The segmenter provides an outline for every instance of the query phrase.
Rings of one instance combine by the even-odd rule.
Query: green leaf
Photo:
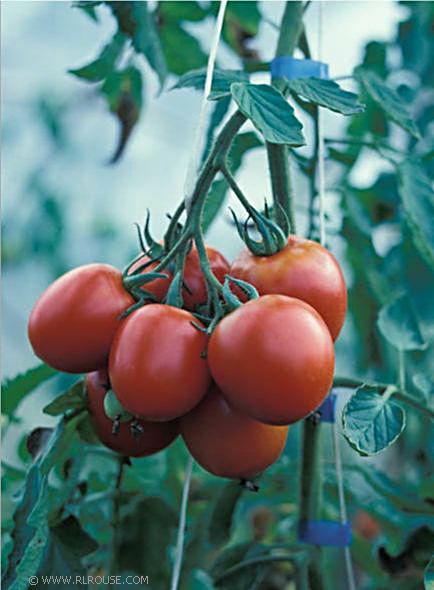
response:
[[[79,0],[79,1],[72,2],[72,6],[80,9],[95,22],[98,22],[98,17],[97,13],[95,7],[102,4],[102,0],[95,1],[89,0],[90,1],[82,0],[84,1]]]
[[[257,563],[249,564],[249,560],[269,554],[267,548],[259,544],[252,542],[248,542],[227,548],[218,557],[211,569],[211,574],[217,589],[224,590],[256,590],[261,583],[271,566],[271,562]],[[234,572],[233,569],[237,568]]]
[[[112,72],[106,79],[101,89],[101,93],[106,99],[110,109],[115,115],[118,120],[120,128],[119,137],[116,148],[113,155],[110,160],[111,164],[117,162],[122,155],[133,130],[139,119],[143,101],[143,83],[141,71],[133,66],[130,66],[123,70]]]
[[[168,69],[172,74],[181,75],[191,70],[205,66],[207,62],[207,56],[202,49],[197,39],[176,23],[169,22],[160,29],[160,37]],[[182,52],[178,49],[182,47]]]
[[[206,134],[205,145],[202,152],[201,163],[203,164],[209,153],[213,144],[217,128],[221,124],[229,110],[231,102],[231,97],[229,96],[216,102],[213,106],[212,112],[210,116]]]
[[[398,169],[400,181],[399,190],[406,218],[411,231],[415,245],[426,262],[434,269],[434,194],[431,182],[421,165],[413,161],[409,160],[401,164]]]
[[[163,87],[167,74],[167,68],[163,50],[156,26],[154,14],[149,12],[148,7],[148,2],[132,2],[132,16],[136,23],[136,28],[133,39],[133,46],[138,53],[142,53],[146,58],[149,64],[158,76],[161,88]]]
[[[216,68],[214,71],[210,99],[222,98],[231,94],[231,84],[235,82],[248,82],[249,78],[248,74],[240,70],[223,70]],[[176,84],[170,89],[193,88],[203,90],[205,85],[206,73],[206,69],[202,68],[187,72],[179,78]]]
[[[246,2],[242,0],[235,0],[228,3],[227,10],[227,15],[229,22],[236,22],[239,27],[253,37],[258,33],[261,20],[261,12],[259,11],[258,2],[254,1]]]
[[[47,475],[56,464],[61,462],[65,455],[68,453],[79,424],[85,417],[87,413],[83,412],[72,418],[63,418],[58,424],[52,435],[48,441],[43,454],[38,457],[38,464],[42,475]]]
[[[304,79],[296,79],[288,81],[288,85],[291,91],[300,96],[309,102],[313,103],[345,115],[350,115],[359,113],[364,110],[364,106],[359,102],[356,94],[343,90],[335,81],[312,77]]]
[[[222,489],[212,510],[209,527],[209,540],[214,545],[222,545],[230,539],[232,523],[236,508],[243,492],[243,487],[237,482],[230,482]]]
[[[83,576],[88,572],[82,563],[83,558],[93,552],[98,548],[98,544],[83,530],[78,520],[73,516],[69,516],[58,525],[49,529],[49,533],[47,545],[44,553],[44,557],[37,573],[37,577],[48,576]],[[53,581],[50,584],[41,582],[35,588],[59,588],[59,584]]]
[[[17,507],[14,514],[14,530],[12,531],[13,547],[9,556],[8,567],[2,580],[3,587],[7,590],[27,590],[29,577],[37,573],[46,545],[48,532],[47,513],[47,477],[41,475],[38,465],[36,464],[31,467],[26,479],[25,487],[22,498]]]
[[[423,395],[426,401],[430,401],[434,396],[434,376],[423,373],[418,373],[413,376],[412,381],[415,386]]]
[[[159,15],[162,21],[172,21],[177,22],[182,21],[186,21],[196,22],[201,21],[207,16],[207,12],[198,4],[198,2],[186,0],[181,2],[177,1],[166,0],[159,5]]]
[[[231,86],[231,92],[233,97],[243,114],[250,119],[257,129],[261,132],[265,139],[271,143],[284,144],[298,146],[305,144],[303,135],[301,131],[303,125],[295,118],[293,110],[280,93],[272,87],[267,85],[256,85],[240,83],[233,83]]]
[[[223,207],[228,189],[228,185],[225,179],[221,179],[214,182],[206,198],[202,222],[203,231],[207,231],[221,209]],[[239,169],[242,163],[243,156],[250,150],[261,146],[262,144],[255,133],[251,132],[237,135],[230,150],[229,157],[231,164],[231,170],[233,174]]]
[[[83,67],[68,70],[68,72],[82,79],[92,82],[98,82],[103,80],[113,71],[116,62],[124,48],[127,38],[121,33],[116,33],[110,42],[102,50],[98,58]]]
[[[43,412],[52,416],[57,416],[63,414],[69,410],[86,409],[86,400],[84,388],[84,381],[80,380],[69,388],[69,389],[46,406],[44,407]]]
[[[356,76],[368,94],[384,111],[388,117],[416,138],[420,138],[420,133],[412,117],[408,112],[406,104],[394,89],[390,87],[376,74],[372,71],[360,68],[356,72]]]
[[[15,410],[24,397],[30,393],[45,381],[59,374],[56,370],[44,364],[41,364],[36,367],[30,369],[24,373],[19,375],[12,379],[7,379],[2,385],[2,400],[1,402],[2,414],[10,416]]]
[[[149,575],[150,580],[158,580],[159,587],[166,588],[169,584],[169,575],[170,569],[168,561],[167,549],[172,541],[177,523],[177,516],[169,504],[159,497],[149,497],[144,499],[135,506],[135,510],[130,512],[122,521],[119,530],[119,553],[118,558],[120,571],[126,571],[131,570],[142,575]]]
[[[344,434],[350,444],[362,455],[374,455],[388,447],[399,437],[405,426],[405,412],[390,399],[390,392],[380,395],[377,388],[369,385],[364,385],[357,389],[344,408],[342,418]]]
[[[137,110],[140,111],[143,99],[142,92],[142,76],[140,71],[132,65],[122,70],[112,72],[106,79],[102,87],[101,92],[106,99],[111,110],[116,111],[119,107],[124,96],[126,95],[130,96]]]
[[[425,590],[434,590],[434,556],[433,556],[427,565],[424,572],[424,584]]]
[[[377,325],[384,338],[393,346],[399,350],[421,350],[426,348],[427,344],[420,329],[417,317],[413,308],[411,301],[407,295],[405,294],[399,296],[389,303],[382,307],[378,315]]]

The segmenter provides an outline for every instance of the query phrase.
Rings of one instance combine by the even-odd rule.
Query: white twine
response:
[[[188,499],[192,473],[193,463],[192,457],[190,456],[186,467],[183,487],[177,538],[175,563],[172,574],[171,586],[171,590],[177,590],[179,582],[183,558],[186,523]]]
[[[207,118],[208,104],[208,98],[211,91],[214,70],[217,52],[222,29],[227,2],[227,0],[221,0],[215,26],[213,39],[208,60],[204,90],[200,112],[198,126],[196,130],[195,138],[187,170],[186,178],[184,186],[184,199],[187,212],[189,209],[192,193],[194,189],[199,164],[201,155],[201,147]]]
[[[325,160],[324,137],[324,129],[323,110],[319,105],[318,110],[318,183],[319,205],[319,223],[320,241],[321,245],[325,245],[326,241],[325,212]],[[337,483],[340,518],[342,524],[347,523],[347,514],[344,489],[344,482],[338,430],[336,422],[333,422],[332,427],[335,461],[336,479]],[[350,549],[347,545],[344,549],[344,556],[349,590],[356,590],[356,586],[354,572],[351,557]],[[318,5],[318,61],[322,61],[323,57],[323,1],[319,0]]]
[[[321,245],[325,245],[326,240],[325,217],[325,212],[324,208],[325,204],[325,163],[324,140],[324,127],[323,112],[322,108],[318,105],[318,182],[319,204],[319,225],[320,241]],[[319,0],[318,5],[318,60],[322,62],[323,32],[323,4],[322,0]]]

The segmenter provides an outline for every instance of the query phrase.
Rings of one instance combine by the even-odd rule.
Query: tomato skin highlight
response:
[[[113,422],[106,415],[104,411],[104,399],[108,389],[108,376],[106,371],[102,370],[90,373],[86,376],[85,385],[87,393],[88,407],[94,429],[98,437],[103,444],[114,451],[124,456],[141,457],[153,454],[167,447],[179,435],[179,425],[176,421],[161,423],[155,423],[138,420],[143,429],[143,433],[139,437],[135,437],[130,430],[130,422],[121,422],[117,434],[112,434]]]
[[[195,245],[186,257],[183,277],[184,285],[183,293],[184,307],[192,312],[196,306],[206,304],[208,294],[205,280],[200,267],[199,257]],[[206,246],[206,251],[212,271],[222,285],[226,275],[229,271],[230,265],[223,255],[217,250],[210,246]]]
[[[231,407],[224,398],[218,387],[213,383],[204,399],[189,413],[180,419],[182,436],[191,454],[200,465],[209,472],[220,477],[239,479],[250,479],[264,470],[277,460],[284,448],[288,431],[288,426],[271,426],[257,421]]]
[[[279,252],[271,256],[254,256],[247,248],[241,252],[232,264],[229,274],[234,277],[248,282],[255,286],[260,295],[271,294],[282,294],[300,299],[308,303],[318,311],[326,323],[334,341],[337,337],[343,325],[347,308],[347,292],[344,278],[340,266],[331,252],[316,242],[295,236],[290,236],[286,247]]]
[[[167,278],[158,278],[143,285],[142,289],[148,292],[155,297],[156,301],[161,302],[165,297],[170,286],[173,276],[166,268],[162,273],[167,275]],[[133,274],[138,268],[149,261],[149,256],[144,255],[132,265],[128,272],[129,276]],[[153,262],[143,270],[141,274],[145,274],[149,272],[153,272],[159,262]]]
[[[201,355],[205,349],[208,337],[191,323],[200,324],[190,312],[171,306],[160,304],[150,304],[130,314],[123,322],[115,336],[110,354],[109,367],[110,380],[117,397],[125,409],[132,414],[148,420],[172,420],[191,410],[204,396],[209,386],[210,376],[206,360]]]
[[[280,425],[293,423],[305,417],[315,410],[325,398],[332,384],[334,365],[334,353],[333,342],[327,327],[321,317],[311,306],[300,300],[280,295],[265,295],[241,306],[222,320],[211,335],[208,348],[208,361],[212,376],[231,405],[254,418],[268,424]]]
[[[66,273],[51,284],[42,294],[33,307],[28,324],[28,336],[35,354],[49,365],[58,370],[70,373],[79,373],[90,372],[106,366],[113,337],[120,322],[119,315],[135,302],[131,295],[123,288],[121,272],[109,265],[96,263],[78,267]]]

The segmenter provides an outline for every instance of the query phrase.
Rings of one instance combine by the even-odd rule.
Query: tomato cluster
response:
[[[208,471],[222,477],[250,479],[273,463],[284,449],[289,425],[312,414],[326,397],[332,384],[334,365],[334,342],[342,326],[346,310],[346,287],[338,263],[326,249],[314,242],[291,236],[285,248],[272,256],[254,256],[248,251],[242,252],[231,266],[217,250],[207,246],[207,255],[214,274],[222,284],[227,275],[248,282],[261,294],[231,310],[223,299],[222,306],[227,312],[210,334],[197,311],[208,301],[207,285],[202,274],[197,250],[193,248],[186,256],[182,288],[184,309],[163,302],[174,276],[169,271],[142,286],[154,299],[131,312],[135,300],[124,287],[122,274],[109,265],[92,264],[75,269],[55,281],[36,303],[29,320],[29,338],[36,354],[47,363],[59,370],[74,373],[88,373],[85,379],[89,410],[96,434],[105,445],[125,456],[146,456],[167,447],[180,432],[193,458]],[[128,269],[129,275],[151,272],[157,265],[144,255]],[[242,287],[232,286],[241,301],[247,299]]]

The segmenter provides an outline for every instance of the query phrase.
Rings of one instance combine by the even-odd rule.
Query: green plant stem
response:
[[[285,213],[289,221],[289,227],[291,234],[296,232],[292,187],[290,178],[288,145],[274,144],[267,142],[266,144],[268,163],[274,204],[279,203],[281,207],[273,207],[276,222],[285,232],[286,224]],[[276,57],[292,55],[298,44],[300,35],[303,30],[303,3],[299,1],[288,1],[285,7],[280,26],[280,30],[275,55]],[[279,80],[273,79],[272,84],[278,88],[282,85]]]
[[[302,460],[301,471],[300,506],[300,521],[316,520],[320,518],[321,512],[321,504],[322,494],[321,490],[322,478],[322,469],[320,461],[320,444],[321,422],[316,423],[312,420],[306,419],[303,424]]]
[[[425,406],[418,400],[414,398],[411,394],[396,387],[392,384],[364,381],[356,378],[336,376],[333,382],[333,387],[338,388],[349,388],[354,389],[362,386],[363,385],[368,385],[377,389],[380,394],[384,394],[388,388],[395,387],[395,391],[393,391],[393,395],[396,399],[418,411],[433,420],[434,420],[434,410],[431,409]]]
[[[117,575],[118,565],[119,537],[120,521],[121,493],[122,495],[121,487],[125,464],[125,457],[118,457],[118,466],[113,494],[113,498],[112,519],[111,524],[112,532],[111,555],[109,574],[113,575]]]
[[[286,225],[285,213],[289,223],[289,227],[291,234],[296,232],[295,224],[294,201],[289,168],[289,154],[287,145],[275,144],[267,142],[266,145],[269,169],[271,180],[273,199],[275,204],[279,203],[281,207],[273,206],[274,217],[277,224],[285,231],[287,224]]]

